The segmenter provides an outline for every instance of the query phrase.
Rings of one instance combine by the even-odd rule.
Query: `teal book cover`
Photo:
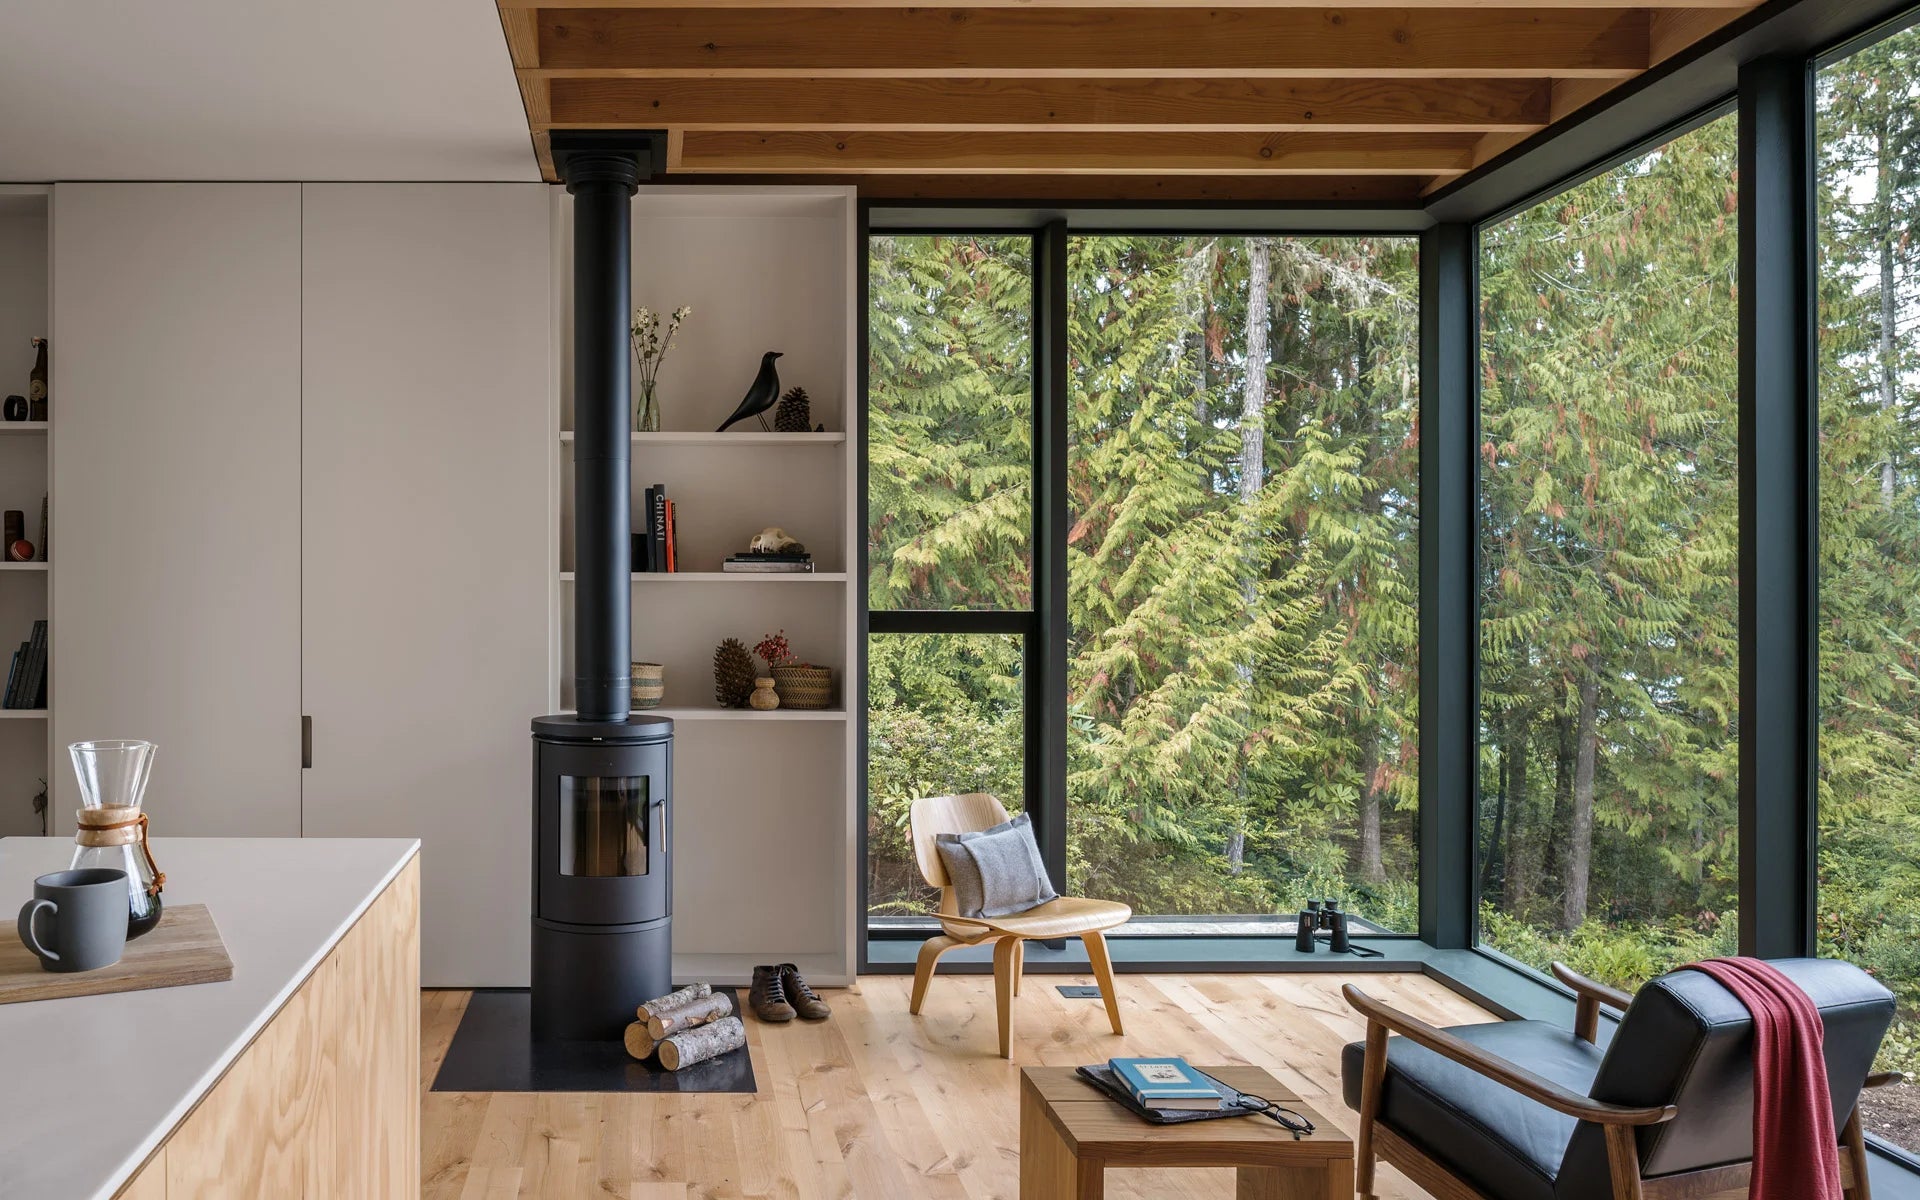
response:
[[[1117,1058],[1109,1060],[1109,1066],[1140,1102],[1147,1105],[1162,1105],[1172,1101],[1219,1101],[1220,1094],[1210,1081],[1194,1069],[1183,1058]]]

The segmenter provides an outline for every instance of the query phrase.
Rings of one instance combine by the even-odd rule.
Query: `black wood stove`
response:
[[[554,135],[553,160],[573,198],[576,714],[535,718],[531,1032],[538,1041],[619,1039],[641,1001],[671,991],[671,898],[670,823],[673,722],[659,717],[630,715],[630,309],[631,199],[640,181],[663,166],[664,136],[624,133]]]
[[[618,1039],[641,1001],[671,991],[671,872],[669,816],[673,737],[671,720],[641,716],[599,721],[559,716],[535,719],[535,816],[531,1011],[534,1036],[550,1040]]]

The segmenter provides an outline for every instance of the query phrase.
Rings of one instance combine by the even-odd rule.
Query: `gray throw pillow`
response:
[[[936,846],[953,887],[958,915],[991,919],[1015,915],[1057,898],[1048,878],[1026,813],[988,829],[969,833],[936,835]]]

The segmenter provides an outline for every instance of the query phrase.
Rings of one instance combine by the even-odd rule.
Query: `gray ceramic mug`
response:
[[[21,942],[39,959],[44,970],[58,972],[82,972],[109,966],[121,959],[128,927],[127,874],[119,869],[87,868],[50,873],[34,880],[34,898],[21,907],[17,927]]]

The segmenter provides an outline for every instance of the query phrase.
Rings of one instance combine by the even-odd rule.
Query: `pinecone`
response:
[[[804,388],[796,386],[787,391],[778,403],[774,419],[775,431],[783,433],[805,433],[810,429],[810,405],[808,395]]]
[[[727,708],[745,708],[748,698],[754,690],[755,669],[752,658],[744,644],[738,638],[727,638],[714,651],[715,696],[718,703]]]

